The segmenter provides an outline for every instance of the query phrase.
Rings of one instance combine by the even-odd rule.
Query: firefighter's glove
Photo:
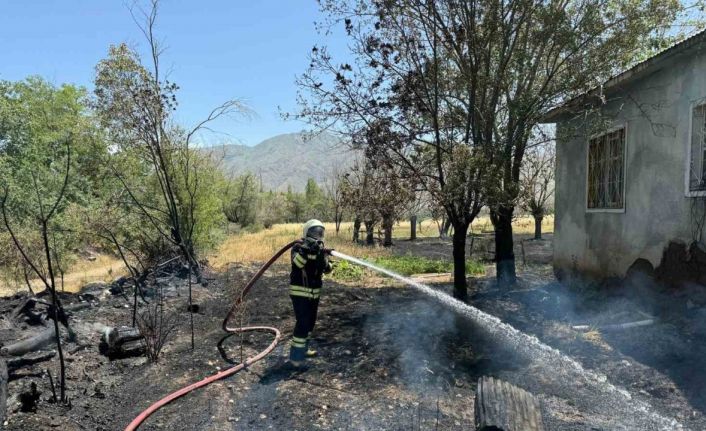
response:
[[[323,249],[322,247],[323,243],[322,242],[310,237],[306,237],[304,241],[302,248],[309,253],[318,255]]]

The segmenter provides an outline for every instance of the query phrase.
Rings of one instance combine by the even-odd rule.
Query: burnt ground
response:
[[[320,354],[306,371],[291,373],[283,368],[293,321],[288,295],[286,270],[279,268],[264,277],[251,294],[239,319],[244,323],[270,325],[280,328],[286,338],[271,356],[240,373],[192,393],[157,412],[140,429],[197,430],[335,429],[340,430],[468,430],[473,429],[473,394],[477,379],[483,375],[497,376],[531,390],[541,398],[548,430],[602,430],[625,429],[619,416],[612,426],[583,408],[581,402],[547,384],[527,362],[477,333],[476,328],[410,289],[377,278],[347,285],[327,282],[314,338]],[[547,265],[532,263],[546,261],[546,242],[525,242],[528,265],[521,268],[521,282],[514,289],[499,289],[488,277],[472,282],[473,304],[579,360],[585,367],[606,374],[611,382],[628,390],[635,399],[648,402],[659,413],[677,419],[690,430],[706,429],[706,392],[701,389],[706,378],[702,308],[692,303],[676,314],[684,299],[672,294],[646,302],[645,295],[622,289],[608,293],[582,286],[556,284]],[[211,274],[208,287],[195,286],[194,301],[201,307],[195,316],[196,348],[191,351],[184,280],[172,275],[160,278],[160,285],[177,287],[167,303],[181,323],[157,365],[141,357],[110,360],[99,352],[97,325],[130,325],[129,302],[102,290],[91,308],[78,311],[70,318],[78,339],[66,343],[70,408],[50,403],[51,391],[45,369],[56,375],[56,359],[19,370],[10,383],[8,430],[121,430],[143,409],[166,394],[229,366],[215,347],[223,335],[220,326],[232,298],[257,267],[234,266],[224,272]],[[21,299],[17,297],[0,300],[0,341],[4,343],[37,332],[37,327],[9,320],[9,312]],[[271,341],[268,334],[233,337],[225,342],[228,359],[236,362],[261,350]],[[645,313],[656,317],[656,324],[627,330],[582,332],[571,328],[576,324],[600,325],[642,319]],[[450,259],[449,243],[427,240],[416,243],[398,242],[398,253],[426,253]],[[19,396],[34,382],[41,393],[35,412],[23,412]],[[65,303],[79,301],[78,296],[66,296]]]

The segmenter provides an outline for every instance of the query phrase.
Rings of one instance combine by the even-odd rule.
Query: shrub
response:
[[[356,281],[362,279],[364,274],[364,268],[358,265],[349,262],[344,260],[337,260],[332,271],[331,276],[334,280],[341,281]]]

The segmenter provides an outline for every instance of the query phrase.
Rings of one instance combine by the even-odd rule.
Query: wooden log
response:
[[[4,429],[4,424],[6,420],[6,416],[8,389],[8,371],[6,361],[0,358],[0,430]]]
[[[143,337],[137,328],[125,326],[113,327],[106,328],[101,339],[101,350],[110,357],[132,355],[139,353],[144,350],[144,344]]]
[[[138,356],[144,354],[146,350],[146,346],[144,340],[140,339],[138,340],[128,341],[120,345],[119,350],[114,353],[114,357],[123,357]]]
[[[11,317],[16,319],[21,315],[32,309],[35,305],[37,301],[35,297],[28,297],[23,300],[11,313]]]
[[[476,389],[475,412],[476,429],[482,431],[545,431],[539,401],[531,394],[506,382],[485,376],[480,378]]]
[[[7,356],[21,356],[27,353],[39,350],[53,341],[55,337],[55,331],[53,326],[43,330],[38,334],[26,339],[21,340],[12,344],[4,346],[0,349],[0,355]]]
[[[35,352],[19,357],[7,359],[7,367],[10,372],[25,367],[29,366],[52,359],[56,355],[56,351],[52,350],[53,351],[41,352]]]

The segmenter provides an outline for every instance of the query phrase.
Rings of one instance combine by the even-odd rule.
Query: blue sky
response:
[[[211,143],[231,142],[252,145],[277,134],[303,130],[305,124],[281,121],[277,106],[289,111],[296,109],[294,77],[306,69],[310,49],[314,44],[325,42],[335,50],[346,46],[341,33],[325,39],[316,32],[314,22],[321,19],[316,0],[164,0],[161,6],[158,21],[158,34],[168,47],[162,58],[162,66],[171,70],[170,79],[180,84],[178,121],[185,126],[195,123],[221,102],[231,98],[241,98],[256,114],[253,118],[221,120],[213,127],[224,134],[204,136]],[[118,0],[46,0],[40,1],[4,0],[0,17],[0,79],[19,80],[31,75],[39,75],[56,84],[70,82],[91,88],[96,62],[105,57],[109,45],[125,41],[142,52],[147,47],[131,17],[126,2]]]

